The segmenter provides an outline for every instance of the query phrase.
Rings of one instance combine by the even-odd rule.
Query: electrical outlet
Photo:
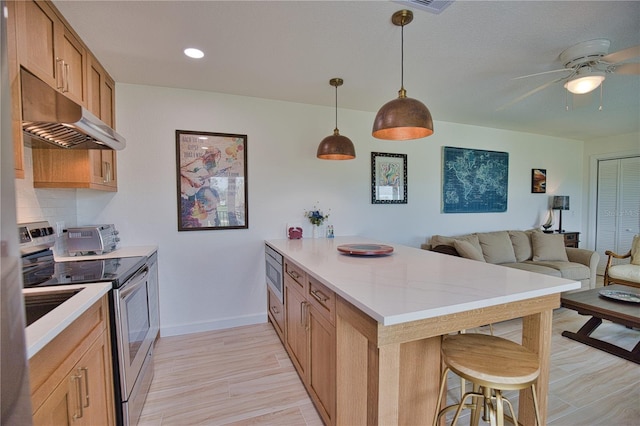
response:
[[[63,221],[58,221],[60,222],[56,222],[56,236],[60,237],[61,236],[63,235],[63,231],[65,227],[65,222]]]

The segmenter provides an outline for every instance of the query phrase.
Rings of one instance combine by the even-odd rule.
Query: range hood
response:
[[[66,97],[27,71],[22,68],[21,73],[22,107],[22,124],[23,132],[29,136],[48,143],[47,147],[54,147],[72,149],[100,149],[123,150],[126,144],[125,139],[97,117],[85,108]]]

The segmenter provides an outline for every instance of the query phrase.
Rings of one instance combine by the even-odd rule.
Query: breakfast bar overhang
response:
[[[522,344],[539,355],[541,367],[537,390],[542,422],[546,420],[553,309],[560,307],[560,293],[581,288],[577,282],[484,263],[395,244],[384,243],[394,247],[394,253],[386,256],[353,256],[340,253],[336,248],[343,244],[380,242],[360,237],[340,237],[331,239],[269,240],[268,244],[336,293],[336,425],[404,425],[431,424],[435,413],[441,369],[440,348],[442,335],[510,319],[522,318]],[[531,391],[521,391],[518,420],[525,425],[535,424]]]

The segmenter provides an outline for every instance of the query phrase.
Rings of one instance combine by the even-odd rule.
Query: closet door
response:
[[[604,252],[610,250],[620,254],[628,253],[634,235],[640,233],[640,157],[629,157],[620,159],[602,160],[598,163],[597,216],[596,223],[596,250],[601,255],[597,273],[603,274],[607,259]],[[617,263],[623,262],[614,260]]]

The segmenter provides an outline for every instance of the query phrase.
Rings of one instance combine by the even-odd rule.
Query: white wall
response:
[[[435,233],[450,235],[476,231],[507,229],[525,229],[538,226],[552,194],[571,195],[571,206],[582,206],[583,178],[583,142],[435,121],[435,135],[426,139],[405,142],[379,141],[370,136],[374,113],[340,110],[338,120],[340,131],[354,142],[357,153],[356,160],[341,162],[316,160],[315,153],[319,142],[333,131],[335,111],[331,108],[177,89],[117,84],[117,129],[127,140],[127,148],[118,154],[119,189],[117,194],[106,194],[95,191],[77,191],[77,224],[114,222],[120,231],[123,245],[157,244],[159,248],[162,334],[169,335],[266,321],[266,293],[264,281],[263,240],[284,237],[285,223],[293,221],[303,222],[303,211],[318,202],[322,209],[331,209],[331,220],[337,235],[356,234],[417,247]],[[248,134],[248,164],[249,230],[177,232],[175,129]],[[453,146],[509,152],[509,204],[507,213],[479,214],[440,214],[442,146]],[[371,151],[408,154],[408,205],[371,205],[370,200],[370,155]],[[531,168],[547,168],[548,194],[530,194]],[[580,231],[581,209],[574,208],[562,217],[565,229]]]

